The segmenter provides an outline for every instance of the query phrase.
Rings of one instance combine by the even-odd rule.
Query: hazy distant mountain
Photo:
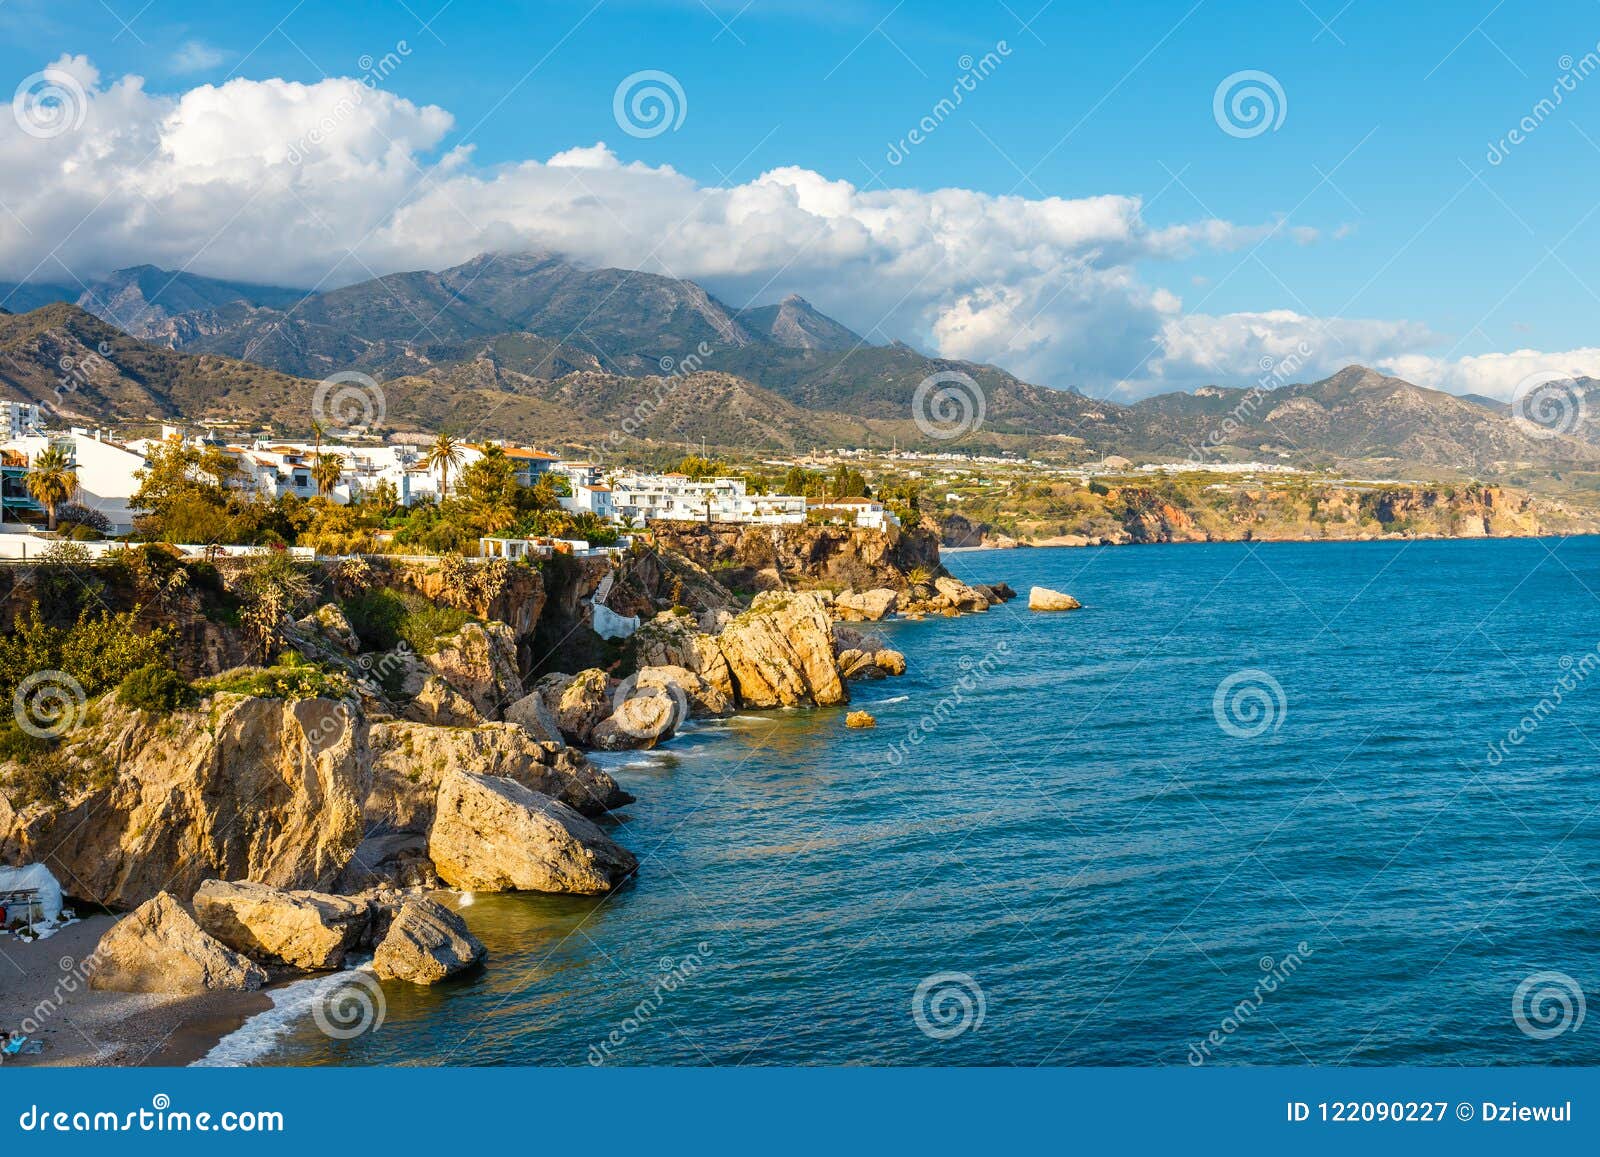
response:
[[[1509,407],[1493,409],[1476,401],[1422,387],[1356,365],[1323,380],[1266,391],[1209,386],[1190,394],[1167,394],[1144,400],[1131,407],[1124,426],[1131,444],[1148,449],[1194,447],[1207,456],[1237,456],[1304,463],[1420,467],[1473,474],[1498,473],[1529,466],[1593,465],[1600,460],[1600,448],[1590,441],[1591,428],[1574,429],[1575,436],[1542,436],[1510,418]]]
[[[161,339],[168,321],[179,316],[217,309],[233,303],[286,307],[305,295],[300,291],[213,279],[182,272],[170,272],[148,265],[119,270],[83,285],[0,283],[0,304],[17,314],[56,302],[72,302],[133,336],[148,339]]]
[[[384,382],[392,425],[495,427],[523,437],[595,435],[617,426],[664,371],[675,372],[672,413],[651,411],[647,426],[661,437],[748,447],[897,441],[944,445],[927,434],[961,412],[937,413],[924,384],[932,379],[984,414],[980,431],[956,444],[966,449],[1025,448],[1178,460],[1263,460],[1396,474],[1424,472],[1490,475],[1524,469],[1595,468],[1600,458],[1600,382],[1575,382],[1584,421],[1559,427],[1575,436],[1538,437],[1493,399],[1457,397],[1354,366],[1321,381],[1267,391],[1213,386],[1123,405],[1027,383],[996,367],[929,357],[902,343],[871,345],[797,296],[770,306],[735,311],[692,282],[622,269],[584,269],[549,253],[483,255],[448,270],[399,273],[315,295],[143,268],[119,271],[78,293],[82,308],[150,340],[139,344],[59,302],[2,322],[0,381],[22,396],[54,395],[57,359],[107,339],[117,351],[118,380],[72,390],[65,409],[102,420],[176,414],[272,420],[298,430],[309,420],[309,383],[339,370],[361,369]],[[13,303],[65,291],[58,287],[30,286],[10,292]]]

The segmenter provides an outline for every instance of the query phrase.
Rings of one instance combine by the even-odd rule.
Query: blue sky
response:
[[[1295,325],[1255,343],[1205,333],[1189,363],[1158,349],[1167,371],[1151,378],[1149,346],[1159,318],[1299,315],[1374,323],[1369,330],[1319,342],[1313,364],[1376,359],[1447,388],[1505,391],[1526,371],[1550,365],[1589,369],[1600,278],[1600,213],[1590,192],[1600,174],[1600,76],[1574,78],[1600,40],[1600,5],[1556,2],[1538,6],[1319,0],[1283,4],[995,2],[624,0],[507,4],[414,0],[345,4],[6,1],[0,8],[0,73],[13,84],[70,53],[98,70],[91,93],[129,75],[143,76],[145,92],[170,97],[229,79],[318,83],[407,48],[381,86],[387,95],[447,111],[451,123],[415,151],[427,167],[464,145],[449,171],[478,175],[604,141],[617,163],[670,168],[700,188],[738,187],[788,166],[866,190],[970,190],[997,200],[967,227],[980,237],[1008,199],[1137,198],[1141,228],[1154,231],[1217,219],[1240,227],[1223,245],[1135,246],[1118,259],[1056,248],[1013,300],[1036,326],[1083,327],[1071,343],[994,338],[979,310],[951,305],[1022,277],[1012,268],[943,286],[941,300],[903,307],[861,295],[850,284],[897,259],[892,242],[860,266],[823,267],[689,262],[688,272],[734,299],[797,290],[853,325],[953,354],[980,353],[1049,383],[1136,394],[1206,379],[1247,381],[1259,348],[1281,359]],[[669,73],[685,96],[682,126],[648,138],[621,132],[612,104],[620,80],[643,69]],[[1283,123],[1256,136],[1230,135],[1213,116],[1218,83],[1242,69],[1269,73],[1283,94]],[[999,62],[897,165],[885,156],[985,52]],[[145,260],[171,264],[176,248],[142,253],[138,230],[107,231],[101,253],[74,249],[74,274]],[[193,258],[197,273],[287,273],[230,236]],[[39,244],[19,245],[0,276],[62,280],[61,264]],[[0,214],[0,257],[7,229],[55,242],[72,224],[13,211]],[[1053,262],[1070,278],[1084,259],[1097,268],[1094,288],[1072,284],[1070,313],[1049,300]],[[292,270],[300,279],[338,261],[337,244]],[[405,265],[406,248],[396,243],[364,263]],[[1466,361],[1522,349],[1546,360]],[[995,245],[1032,246],[1028,231],[997,234]],[[1530,115],[1537,127],[1507,149],[1507,134]],[[144,212],[182,213],[146,190]],[[355,281],[363,271],[346,261],[330,280]],[[1567,76],[1560,107],[1535,112]],[[1116,295],[1126,279],[1138,280],[1134,306]],[[725,229],[706,243],[738,247]],[[1090,348],[1097,325],[1109,355]]]

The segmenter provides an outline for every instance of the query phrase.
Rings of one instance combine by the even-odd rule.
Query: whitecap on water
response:
[[[348,981],[342,971],[301,980],[264,992],[274,1004],[271,1008],[250,1017],[236,1030],[223,1038],[204,1056],[189,1067],[242,1067],[255,1062],[268,1055],[300,1025],[312,1016],[319,1003]]]

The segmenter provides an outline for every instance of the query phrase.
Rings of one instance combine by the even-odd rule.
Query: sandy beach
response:
[[[35,1029],[29,1035],[45,1044],[41,1054],[7,1058],[6,1065],[63,1066],[184,1066],[196,1060],[251,1015],[270,1007],[271,1001],[261,993],[215,992],[193,997],[90,991],[81,965],[116,918],[98,914],[71,925],[48,938],[25,943],[12,936],[0,937],[0,1029]]]

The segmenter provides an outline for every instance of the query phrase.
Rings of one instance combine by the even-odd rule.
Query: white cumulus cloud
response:
[[[794,291],[874,340],[904,339],[945,356],[995,362],[1032,381],[1138,395],[1181,386],[1255,379],[1262,358],[1279,358],[1309,342],[1317,370],[1362,361],[1398,366],[1438,343],[1425,327],[1404,321],[1314,319],[1288,311],[1186,316],[1177,295],[1145,278],[1168,262],[1260,244],[1313,244],[1318,234],[1302,226],[1207,219],[1154,226],[1135,196],[1004,197],[963,189],[865,189],[801,167],[777,167],[738,185],[709,187],[668,166],[625,162],[603,143],[572,147],[549,158],[489,167],[474,164],[470,148],[451,147],[452,115],[360,80],[334,77],[316,83],[238,78],[169,95],[149,92],[139,76],[104,81],[89,59],[65,56],[50,66],[76,79],[86,105],[80,126],[55,136],[24,132],[15,117],[0,120],[0,278],[72,283],[140,262],[249,281],[327,288],[398,270],[441,268],[486,250],[549,249],[585,263],[643,269],[698,280],[733,305],[767,302]],[[215,51],[197,43],[180,49],[179,58],[199,67]],[[1443,375],[1470,376],[1459,364]]]

